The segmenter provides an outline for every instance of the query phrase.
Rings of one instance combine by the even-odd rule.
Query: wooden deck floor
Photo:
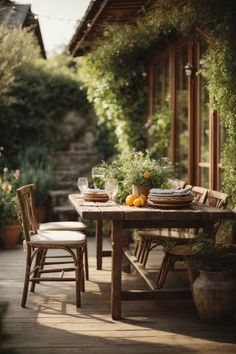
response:
[[[226,354],[236,353],[236,321],[232,324],[224,326],[216,326],[204,324],[199,319],[191,299],[185,300],[168,300],[124,302],[122,306],[123,321],[112,321],[110,314],[110,280],[111,258],[104,258],[104,269],[98,272],[95,268],[95,258],[94,239],[89,237],[89,253],[90,281],[86,283],[86,292],[82,296],[82,308],[77,311],[74,304],[75,298],[74,283],[43,283],[37,286],[35,294],[29,293],[26,310],[19,306],[23,284],[23,280],[25,256],[22,249],[6,251],[0,250],[0,302],[7,301],[9,305],[8,311],[4,319],[4,331],[11,336],[3,342],[2,349],[14,349],[16,353],[33,354],[54,354],[94,353],[98,354],[107,353],[153,353],[208,354],[215,353]],[[124,274],[124,287],[136,289],[145,288],[143,283],[136,274]]]

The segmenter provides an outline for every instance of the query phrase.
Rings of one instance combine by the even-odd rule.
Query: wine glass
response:
[[[78,180],[78,187],[80,191],[82,194],[87,190],[88,186],[88,178],[86,177],[79,177]]]
[[[115,197],[118,191],[118,181],[116,179],[112,178],[108,178],[105,182],[105,190],[109,197],[109,199],[114,200]]]
[[[94,188],[102,189],[103,187],[104,171],[104,169],[100,167],[93,167],[92,170],[92,177]]]

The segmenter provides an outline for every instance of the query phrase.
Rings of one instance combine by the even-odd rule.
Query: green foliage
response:
[[[18,153],[26,147],[36,144],[46,146],[50,152],[56,149],[62,148],[68,144],[68,141],[75,140],[90,126],[90,106],[88,103],[85,92],[81,87],[78,77],[78,67],[77,60],[70,57],[66,53],[60,56],[56,56],[46,61],[39,58],[37,49],[35,49],[34,41],[32,34],[20,28],[10,28],[0,24],[0,138],[1,144],[5,149],[5,158],[15,167],[17,164]],[[67,114],[72,112],[78,115],[77,119],[79,122],[74,128],[72,132],[66,132],[65,118]]]
[[[236,47],[230,41],[229,33],[225,32],[224,24],[222,24],[218,26],[218,31],[221,27],[222,33],[218,38],[214,38],[212,45],[215,47],[214,53],[209,54],[206,60],[207,70],[203,70],[203,75],[205,75],[208,81],[208,87],[211,99],[211,104],[212,108],[218,111],[222,125],[226,131],[226,141],[224,145],[223,158],[223,166],[224,176],[223,185],[225,192],[229,193],[231,206],[236,206],[236,118],[236,108],[235,104],[236,96],[236,85],[235,81],[236,67]]]
[[[148,135],[149,139],[148,143],[149,147],[150,155],[154,157],[159,156],[168,156],[168,150],[170,143],[170,138],[172,111],[168,108],[160,110],[150,118],[146,125],[150,126],[148,130]]]
[[[235,118],[236,112],[235,98],[236,94],[235,77],[236,73],[234,19],[234,2],[230,0],[223,1],[213,0],[209,2],[202,0],[158,0],[154,3],[154,7],[150,12],[144,13],[135,25],[110,26],[105,29],[103,38],[96,45],[97,49],[80,60],[81,70],[81,79],[88,91],[88,99],[93,103],[97,115],[100,122],[106,122],[107,126],[116,133],[118,144],[118,149],[128,150],[133,147],[143,151],[147,137],[147,130],[144,126],[146,115],[147,91],[145,78],[149,60],[152,55],[162,51],[167,45],[180,37],[193,34],[196,27],[206,29],[211,36],[209,43],[211,49],[207,59],[207,65],[204,71],[213,106],[219,113],[227,133],[227,140],[224,150],[223,166],[226,172],[224,178],[224,188],[231,196],[231,204],[235,206],[236,198],[236,122]],[[152,155],[162,150],[162,145],[157,143],[153,148]],[[149,135],[155,137],[157,130],[152,126]],[[168,124],[161,126],[164,132]],[[160,124],[158,115],[154,118]]]
[[[119,184],[119,191],[116,200],[123,203],[126,197],[132,190],[132,185],[155,187],[160,187],[164,186],[167,182],[169,177],[173,176],[173,170],[172,168],[166,159],[159,159],[161,160],[152,159],[148,151],[145,153],[133,150],[128,153],[126,152],[117,156],[110,164],[105,162],[101,165],[104,169],[104,180],[111,177],[117,179]]]
[[[10,156],[17,156],[18,151],[23,149],[24,147],[36,144],[45,146],[50,150],[54,150],[62,147],[68,142],[68,138],[65,133],[64,128],[64,117],[67,112],[81,110],[81,114],[86,114],[85,106],[88,107],[85,94],[80,88],[77,79],[72,79],[72,75],[67,73],[69,69],[64,68],[52,67],[51,63],[47,64],[41,61],[36,64],[29,64],[27,68],[20,71],[17,76],[17,87],[11,91],[16,101],[9,106],[0,104],[1,111],[0,116],[0,125],[1,123],[0,138],[1,142]],[[84,127],[82,126],[79,131],[84,132]],[[73,137],[69,136],[70,140]],[[9,135],[11,138],[9,142]]]
[[[0,175],[0,229],[18,219],[19,211],[19,206],[18,201],[16,195],[16,189],[19,183],[19,175],[18,171],[12,172],[14,171],[8,171],[7,167]]]
[[[20,180],[20,185],[25,185],[35,183],[35,201],[37,206],[46,206],[49,200],[49,196],[48,192],[53,184],[53,167],[54,165],[53,160],[47,152],[47,149],[43,146],[31,146],[22,153],[19,159],[19,164],[21,173]]]
[[[11,28],[10,30],[5,23],[0,25],[0,98],[3,103],[7,105],[14,100],[14,96],[11,95],[11,91],[13,87],[17,87],[17,72],[23,68],[27,68],[28,64],[33,60],[39,56],[39,52],[34,42],[33,34],[27,29]]]
[[[228,245],[215,244],[214,240],[207,237],[204,233],[200,233],[194,242],[192,247],[193,255],[189,257],[189,262],[196,268],[203,270],[210,271],[235,270],[236,268],[236,249],[234,246]]]

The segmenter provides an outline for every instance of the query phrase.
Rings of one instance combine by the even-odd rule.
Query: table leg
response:
[[[214,232],[214,222],[212,221],[208,221],[208,223],[204,225],[203,229],[204,233],[206,233],[209,238],[211,238],[215,237]]]
[[[122,257],[122,222],[117,220],[112,221],[112,258],[111,293],[111,311],[112,319],[117,320],[121,319],[121,281],[122,273],[121,275]]]
[[[103,236],[102,231],[103,221],[101,220],[96,220],[96,231],[95,235],[96,241],[96,252],[97,266],[97,270],[101,270],[102,268],[102,258],[103,240]]]

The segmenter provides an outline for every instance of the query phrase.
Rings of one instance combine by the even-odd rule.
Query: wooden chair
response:
[[[196,234],[199,231],[195,229],[187,230],[189,229],[163,229],[147,229],[138,231],[138,238],[139,236],[138,245],[135,251],[135,255],[139,262],[145,267],[148,259],[149,254],[154,248],[158,246],[162,246],[168,242],[174,242],[180,244],[180,245],[186,243],[186,239],[192,239]],[[191,187],[194,194],[194,202],[200,203],[204,203],[206,201],[207,195],[208,190],[205,188],[194,186],[187,185],[185,188]]]
[[[158,288],[162,288],[166,280],[168,273],[172,268],[174,263],[179,260],[182,261],[186,261],[186,259],[192,255],[192,245],[187,243],[180,245],[176,245],[172,247],[165,250],[165,255],[163,259],[157,279],[157,284]],[[225,209],[227,205],[228,199],[228,194],[212,190],[208,190],[207,197],[205,204],[211,206],[221,209]],[[189,280],[191,288],[194,281],[196,277],[196,273],[191,267],[187,261],[186,263],[188,272]],[[220,222],[216,222],[214,225],[213,235],[214,239],[218,230],[220,226]]]
[[[83,222],[77,221],[56,221],[41,223],[39,224],[37,220],[36,213],[35,214],[35,221],[37,230],[42,231],[53,231],[51,230],[60,231],[78,231],[84,233],[85,233],[87,228],[85,224]],[[84,252],[85,271],[86,279],[86,280],[90,280],[89,279],[88,260],[87,245],[86,246]],[[29,185],[32,191],[32,196],[34,206],[35,204],[34,196],[35,184],[32,184],[30,185]],[[46,252],[44,252],[44,257],[46,262]],[[52,257],[49,258],[59,258],[56,256]],[[69,256],[64,256],[67,257]]]
[[[23,228],[25,238],[26,256],[26,265],[24,286],[22,298],[20,306],[25,307],[28,292],[29,282],[32,282],[31,291],[34,292],[36,283],[43,281],[75,281],[76,289],[76,306],[81,307],[81,291],[84,291],[84,279],[83,258],[83,254],[86,248],[86,237],[83,233],[76,231],[60,231],[53,230],[43,231],[39,231],[35,214],[35,209],[33,191],[34,186],[30,184],[17,189],[17,195],[19,202]],[[45,263],[45,255],[48,250],[64,250],[69,254],[73,262],[74,266],[69,268],[70,267],[51,268],[52,264],[62,264],[72,263],[67,261]],[[61,277],[43,277],[42,274],[56,273],[57,272],[61,272]],[[75,271],[75,276],[63,278],[64,272],[68,271]],[[50,268],[45,269],[45,264],[50,264]]]

